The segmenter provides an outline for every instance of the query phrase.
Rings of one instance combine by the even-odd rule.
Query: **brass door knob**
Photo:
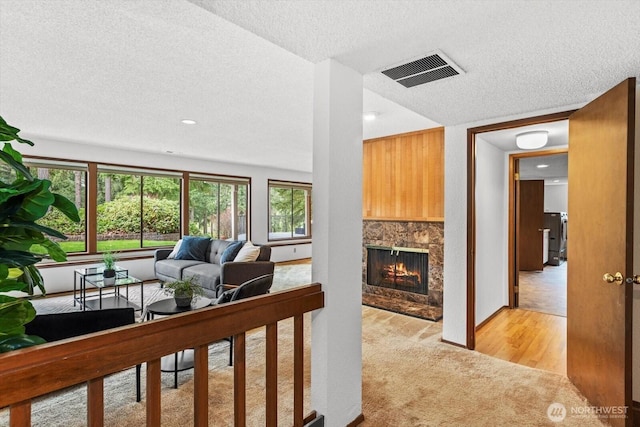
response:
[[[608,283],[615,283],[619,285],[620,285],[624,282],[624,278],[622,274],[620,272],[616,272],[614,276],[609,273],[605,273],[603,276],[603,281],[607,282]]]

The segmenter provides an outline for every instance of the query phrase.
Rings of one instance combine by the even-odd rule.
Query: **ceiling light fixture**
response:
[[[379,114],[378,112],[372,111],[371,112],[367,112],[363,113],[363,119],[366,121],[372,121],[376,119]]]
[[[550,166],[547,164],[540,164],[535,167],[540,168],[546,168]]]
[[[189,119],[185,119],[181,120],[181,123],[188,125],[193,125],[197,123],[195,120]]]
[[[536,149],[540,148],[546,145],[548,140],[548,131],[532,131],[521,133],[516,135],[516,144],[518,148],[527,150]]]

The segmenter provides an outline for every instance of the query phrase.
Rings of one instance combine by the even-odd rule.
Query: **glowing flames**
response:
[[[392,279],[395,277],[395,279],[401,282],[405,285],[409,284],[414,285],[421,281],[420,273],[415,271],[409,271],[406,267],[404,263],[399,262],[391,265],[385,266],[383,270],[386,277]]]
[[[429,272],[428,265],[428,253],[417,250],[399,250],[395,248],[379,247],[367,247],[367,255],[366,280],[368,285],[396,289],[402,291],[427,294]]]

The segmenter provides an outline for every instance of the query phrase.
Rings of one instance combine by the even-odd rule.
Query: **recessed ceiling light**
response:
[[[548,131],[532,131],[521,133],[516,135],[516,144],[518,148],[523,149],[537,149],[542,147],[546,145],[548,140]]]
[[[193,125],[197,123],[195,120],[189,119],[185,119],[181,120],[181,123],[188,125]]]
[[[550,166],[547,164],[540,164],[535,167],[540,168],[546,168]]]
[[[363,115],[363,119],[367,121],[372,121],[376,119],[379,114],[378,112],[372,111],[370,112],[365,112]]]

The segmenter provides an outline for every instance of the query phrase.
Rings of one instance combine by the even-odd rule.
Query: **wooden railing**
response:
[[[0,355],[0,408],[10,406],[10,426],[31,426],[31,399],[81,383],[87,383],[87,426],[102,426],[104,417],[103,381],[106,376],[146,362],[146,418],[148,426],[160,426],[161,401],[160,357],[188,348],[194,348],[194,426],[208,426],[208,344],[234,335],[234,425],[240,427],[246,425],[245,356],[245,332],[266,325],[266,426],[277,426],[277,321],[293,317],[294,321],[294,403],[293,426],[301,426],[310,420],[303,415],[303,314],[324,307],[324,295],[318,283],[164,318],[155,321],[132,325],[57,342],[45,344]]]

